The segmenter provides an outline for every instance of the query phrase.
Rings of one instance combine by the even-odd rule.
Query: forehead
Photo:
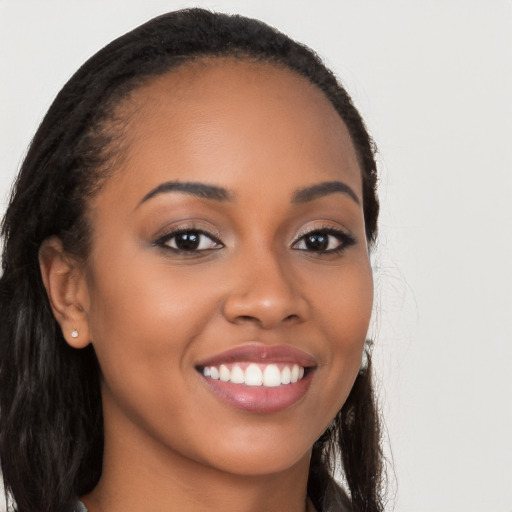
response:
[[[313,182],[342,178],[358,191],[361,187],[361,177],[356,155],[346,126],[326,96],[307,79],[284,67],[269,63],[231,58],[208,58],[185,64],[161,76],[154,78],[134,92],[122,106],[120,116],[128,120],[124,129],[125,157],[120,179],[136,179],[140,187],[148,189],[165,180],[188,181],[204,181],[232,186],[257,178],[266,187],[265,174],[270,174],[279,185],[293,187]]]

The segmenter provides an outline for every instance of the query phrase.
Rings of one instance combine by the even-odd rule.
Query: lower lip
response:
[[[212,391],[225,402],[234,407],[245,411],[262,414],[268,414],[277,412],[286,409],[296,403],[306,394],[311,382],[313,371],[309,370],[307,374],[300,380],[295,383],[275,387],[253,386],[247,386],[243,384],[234,384],[230,382],[226,382],[202,376],[203,379]]]

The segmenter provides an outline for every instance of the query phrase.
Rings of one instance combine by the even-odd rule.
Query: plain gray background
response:
[[[395,0],[277,1],[264,0],[183,2],[156,0],[90,1],[0,0],[0,214],[5,208],[9,188],[34,131],[58,90],[85,59],[112,39],[159,13],[195,4],[227,12],[237,12],[262,19],[316,49],[346,84],[379,146],[381,215],[379,248],[374,256],[376,304],[372,327],[382,403],[397,483],[390,468],[392,491],[388,508],[401,512],[512,512],[512,274],[511,183],[512,165],[512,2],[504,0],[456,1]]]

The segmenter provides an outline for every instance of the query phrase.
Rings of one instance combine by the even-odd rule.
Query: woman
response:
[[[312,51],[258,21],[193,9],[160,16],[120,38],[93,56],[62,89],[38,130],[23,165],[2,229],[5,241],[0,310],[0,355],[1,459],[5,482],[20,511],[214,510],[381,511],[381,457],[377,414],[371,386],[371,366],[365,345],[373,294],[369,249],[375,240],[378,210],[373,143],[346,92]],[[333,481],[336,458],[341,457],[345,491]]]

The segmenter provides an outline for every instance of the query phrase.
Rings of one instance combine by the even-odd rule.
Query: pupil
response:
[[[199,235],[196,233],[180,233],[176,238],[176,245],[179,249],[187,251],[190,250],[195,250],[199,245]]]
[[[326,250],[328,245],[328,237],[322,234],[312,234],[307,237],[305,242],[308,249],[313,250]]]

